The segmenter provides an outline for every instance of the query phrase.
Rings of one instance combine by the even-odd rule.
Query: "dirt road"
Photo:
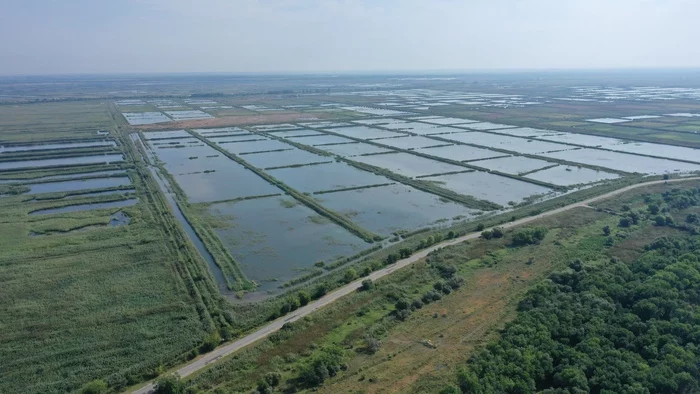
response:
[[[295,321],[314,312],[319,309],[332,303],[340,298],[357,290],[361,285],[362,281],[369,278],[374,281],[422,259],[434,250],[466,241],[478,238],[481,233],[471,233],[460,237],[440,243],[418,252],[407,258],[402,260],[346,285],[305,306],[298,309],[291,314],[280,318],[262,327],[256,331],[236,341],[218,348],[213,351],[202,356],[183,366],[176,371],[181,377],[185,377],[204,368],[213,363],[261,339],[265,338],[281,328],[285,323]],[[578,207],[582,207],[598,201],[610,198],[630,190],[666,182],[671,183],[695,180],[700,180],[700,177],[652,181],[629,186],[576,203],[504,224],[499,227],[510,228],[525,224],[546,217],[558,214]],[[153,382],[132,392],[136,394],[144,394],[151,393],[154,388]]]

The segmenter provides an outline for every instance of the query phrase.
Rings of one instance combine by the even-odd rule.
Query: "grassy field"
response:
[[[213,320],[210,311],[218,308],[219,294],[206,292],[208,277],[194,271],[199,263],[190,261],[194,252],[179,244],[164,205],[160,204],[142,167],[134,162],[124,140],[118,139],[119,149],[127,159],[123,164],[101,165],[2,172],[2,177],[20,182],[45,182],[44,177],[87,173],[78,179],[94,177],[91,172],[118,169],[128,173],[133,185],[115,189],[136,188],[130,195],[75,196],[69,199],[64,197],[77,192],[52,193],[37,195],[12,195],[0,197],[0,313],[0,392],[53,393],[75,391],[90,380],[101,379],[117,390],[157,374],[175,363],[184,361],[220,323]],[[3,141],[24,142],[75,139],[96,136],[96,129],[115,129],[109,110],[103,103],[89,101],[83,102],[0,106],[0,137]],[[119,200],[138,197],[140,203],[129,207],[56,214],[28,215],[32,210]],[[110,226],[111,215],[120,211],[128,215],[130,224],[118,227]]]
[[[521,229],[508,230],[503,238],[476,240],[442,249],[426,259],[375,283],[373,289],[355,293],[312,316],[289,326],[265,341],[244,350],[194,377],[189,383],[196,389],[214,392],[248,392],[256,388],[261,378],[270,373],[280,374],[282,390],[333,392],[431,392],[455,379],[456,366],[465,361],[474,350],[497,334],[497,329],[514,316],[515,306],[525,291],[554,270],[577,258],[593,264],[602,263],[619,254],[632,259],[644,251],[641,246],[661,236],[674,236],[678,230],[665,226],[654,226],[648,218],[629,228],[618,228],[619,217],[609,204],[640,206],[644,193],[658,193],[675,188],[698,188],[699,182],[690,182],[680,185],[660,185],[641,191],[637,190],[600,205],[600,209],[583,207],[533,223],[527,227],[543,227],[549,230],[540,244],[514,247],[513,238]],[[465,284],[439,299],[416,310],[403,320],[397,317],[395,305],[399,299],[419,299],[438,282],[444,282],[444,271],[439,268],[454,265],[457,276],[465,279]],[[320,388],[311,387],[299,379],[306,367],[333,349],[341,349],[343,362],[335,377],[328,377]],[[370,352],[368,337],[379,340],[382,345]],[[612,244],[603,231],[605,225],[611,228]],[[688,212],[678,212],[679,217]]]

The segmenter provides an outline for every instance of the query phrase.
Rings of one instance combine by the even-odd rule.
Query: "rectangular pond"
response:
[[[582,184],[586,184],[619,178],[618,174],[606,172],[601,170],[594,170],[582,167],[578,167],[559,165],[559,166],[535,172],[524,176],[527,178],[562,186],[570,186]]]
[[[561,144],[502,135],[475,131],[471,132],[448,134],[439,137],[454,141],[468,143],[493,148],[506,150],[519,153],[532,154],[537,154],[545,152],[566,150],[574,148],[572,146]]]
[[[270,125],[258,125],[250,127],[252,128],[259,131],[267,132],[285,130],[297,129],[302,128],[293,124],[274,124]]]
[[[214,135],[204,136],[206,140],[213,142],[217,144],[222,144],[242,142],[270,140],[269,138],[256,134],[250,133],[240,134],[220,136],[221,135]]]
[[[451,144],[448,142],[432,139],[420,136],[407,136],[409,137],[391,138],[376,140],[372,141],[379,144],[380,144],[389,146],[395,148],[408,150],[420,148],[432,147],[442,145],[447,145]]]
[[[26,185],[30,188],[29,194],[51,193],[59,193],[83,190],[111,188],[130,185],[132,181],[127,177],[111,177],[109,178],[100,178],[80,180],[71,180],[67,181],[30,184]]]
[[[468,170],[467,168],[429,159],[403,152],[392,153],[364,156],[358,156],[351,159],[355,161],[386,169],[397,174],[409,177],[421,176]]]
[[[700,165],[663,159],[652,158],[630,154],[587,148],[581,148],[564,152],[557,152],[542,154],[542,156],[595,166],[632,173],[657,174],[700,171]]]
[[[300,167],[283,168],[266,171],[272,176],[293,188],[300,191],[309,193],[375,185],[394,182],[389,179],[375,174],[357,169],[347,164],[339,162],[332,163],[322,164]]]
[[[169,122],[172,120],[161,112],[125,112],[121,113],[130,125],[142,125],[160,123]]]
[[[527,127],[517,127],[515,128],[501,129],[496,132],[502,134],[506,134],[519,137],[531,138],[541,138],[546,139],[545,136],[553,135],[559,132],[554,131],[538,129]]]
[[[186,110],[184,111],[165,111],[166,114],[176,121],[198,119],[209,119],[214,117],[207,113],[200,110]]]
[[[72,205],[56,208],[44,209],[30,212],[30,215],[48,214],[52,214],[76,212],[92,210],[105,209],[118,208],[131,206],[137,204],[139,199],[128,199],[119,201],[96,203]]]
[[[443,117],[439,118],[425,119],[420,121],[433,124],[446,125],[453,125],[473,123],[477,123],[479,121],[474,120],[458,118],[450,117]]]
[[[19,152],[43,150],[50,150],[71,149],[92,147],[115,146],[117,145],[114,141],[105,140],[103,141],[98,141],[74,143],[52,143],[40,144],[22,145],[4,146],[0,146],[0,153],[13,152]]]
[[[388,131],[380,129],[363,126],[356,126],[352,127],[345,127],[335,128],[330,130],[331,132],[344,135],[350,137],[364,139],[372,139],[381,138],[398,137],[405,136],[405,134]]]
[[[213,204],[209,209],[210,214],[229,223],[229,227],[214,229],[218,236],[234,258],[238,261],[245,275],[259,284],[262,291],[271,290],[292,279],[303,275],[305,270],[312,269],[317,261],[332,262],[341,257],[353,255],[372,246],[341,227],[320,216],[312,210],[288,197],[271,197],[260,199],[239,201],[234,203]]]
[[[473,172],[447,175],[424,178],[423,180],[435,182],[437,185],[460,194],[472,196],[478,199],[490,201],[505,206],[512,202],[517,204],[529,197],[537,195],[542,195],[551,192],[551,189],[545,187],[498,175],[480,171]]]
[[[392,150],[365,143],[356,143],[343,144],[329,145],[324,145],[316,148],[343,157],[350,157],[360,155],[392,152]]]
[[[224,141],[216,143],[227,151],[236,155],[246,154],[250,153],[283,150],[290,150],[295,148],[291,145],[277,140],[266,139],[268,140],[244,141],[231,143],[227,143]]]
[[[185,130],[171,130],[169,131],[161,131],[143,132],[143,135],[146,140],[166,139],[173,138],[187,138],[193,136]]]
[[[470,163],[472,165],[509,174],[516,175],[529,172],[556,164],[544,160],[536,159],[520,156],[511,156],[507,157],[474,161]]]
[[[306,145],[312,146],[332,144],[336,144],[354,142],[356,141],[350,139],[333,135],[323,135],[321,136],[299,137],[293,137],[289,138],[289,140]]]
[[[350,220],[364,228],[381,235],[388,236],[395,232],[403,230],[413,230],[433,225],[439,222],[449,222],[453,217],[460,216],[467,217],[471,216],[476,212],[458,204],[447,201],[443,201],[437,196],[400,184],[323,194],[314,196],[323,205],[346,216]]]
[[[155,153],[164,164],[165,169],[173,176],[186,195],[189,201],[193,203],[218,201],[280,193],[280,189],[270,184],[262,178],[209,146],[205,145],[180,149],[156,149]]]
[[[120,154],[109,154],[105,155],[80,156],[65,158],[50,159],[32,160],[16,161],[0,162],[0,170],[6,170],[28,168],[35,168],[59,166],[66,166],[86,164],[111,163],[120,162],[124,160],[123,156]]]
[[[461,126],[467,128],[474,130],[496,130],[514,128],[517,126],[491,123],[489,122],[478,122],[476,123],[472,123]]]
[[[260,168],[267,168],[291,166],[303,165],[315,163],[330,162],[334,161],[333,157],[327,156],[323,156],[299,149],[295,148],[291,150],[279,152],[270,152],[249,154],[244,156],[244,160],[254,166]]]
[[[250,133],[246,130],[242,129],[238,127],[224,127],[220,128],[195,129],[193,131],[203,135],[218,134],[237,134]]]
[[[279,137],[286,138],[291,137],[310,136],[314,136],[325,135],[324,133],[317,131],[309,129],[297,129],[293,130],[289,130],[281,131],[268,132],[272,135]]]
[[[466,161],[483,159],[504,156],[504,153],[482,148],[479,148],[467,145],[456,144],[446,146],[416,149],[417,152],[452,160],[459,161]]]

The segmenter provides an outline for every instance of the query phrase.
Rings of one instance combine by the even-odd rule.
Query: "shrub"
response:
[[[424,305],[422,301],[418,299],[414,299],[411,304],[411,308],[412,310],[421,309],[423,306]]]
[[[495,227],[492,231],[492,234],[493,238],[499,238],[503,237],[504,233],[503,229],[499,227]]]
[[[535,227],[533,228],[527,228],[516,232],[513,236],[512,242],[514,246],[520,246],[533,244],[538,243],[543,240],[548,231],[548,229],[544,227]]]
[[[184,394],[186,389],[184,382],[181,381],[179,375],[169,375],[164,377],[157,380],[155,384],[154,394]]]
[[[606,225],[606,226],[603,227],[603,233],[605,236],[609,236],[611,232],[611,231],[610,227]]]
[[[348,283],[354,280],[357,276],[357,275],[356,271],[352,268],[346,270],[343,278],[344,282]]]
[[[489,240],[493,237],[493,233],[491,231],[487,230],[486,230],[481,233],[481,237],[485,239]]]
[[[204,340],[203,344],[200,347],[200,351],[204,353],[208,352],[216,348],[221,342],[221,335],[216,331],[207,336]]]
[[[361,291],[368,291],[372,289],[373,289],[374,285],[373,281],[369,279],[366,279],[362,281],[362,284],[360,288]]]
[[[306,291],[300,291],[298,294],[299,305],[304,306],[306,305],[310,302],[311,298],[308,292]]]
[[[373,354],[380,350],[381,344],[381,342],[376,338],[375,337],[368,334],[364,336],[365,344],[364,351],[368,354]]]
[[[622,217],[624,218],[620,218],[618,226],[621,227],[625,228],[630,227],[631,223],[631,220],[627,217]]]
[[[410,305],[408,301],[405,299],[401,299],[396,302],[395,307],[398,310],[404,310],[408,309]]]
[[[101,394],[106,392],[108,388],[107,384],[104,380],[98,379],[90,382],[84,385],[80,390],[80,394]]]
[[[313,387],[319,385],[329,378],[336,375],[342,368],[343,355],[343,351],[336,347],[330,347],[325,349],[312,359],[310,363],[301,370],[298,380],[304,384]]]
[[[485,229],[485,225],[482,223],[478,223],[476,229],[476,231],[483,231]]]

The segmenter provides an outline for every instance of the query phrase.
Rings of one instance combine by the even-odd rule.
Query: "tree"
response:
[[[177,374],[172,374],[161,378],[156,381],[155,387],[153,393],[156,394],[184,394],[186,389],[185,385]]]
[[[303,290],[298,293],[298,297],[299,303],[301,306],[305,306],[306,305],[310,302],[311,298],[311,297],[307,291],[306,291]]]
[[[478,223],[476,229],[476,231],[483,231],[485,229],[485,225],[482,223]]]
[[[357,273],[356,272],[353,268],[349,268],[349,269],[345,271],[343,279],[344,279],[344,282],[348,283],[352,281],[357,277]]]
[[[495,227],[492,231],[492,236],[495,238],[499,238],[503,237],[504,233],[503,229],[499,227]]]
[[[364,281],[363,279],[360,289],[362,291],[368,291],[372,289],[373,289],[374,285],[373,281],[370,279],[365,279]]]
[[[407,258],[411,256],[412,252],[409,248],[401,248],[399,251],[399,255],[401,259]]]
[[[686,215],[686,222],[689,223],[697,223],[699,220],[700,222],[698,214],[693,213]]]
[[[631,220],[627,217],[623,217],[619,219],[619,227],[627,228],[628,227],[631,225]]]
[[[108,389],[107,383],[104,380],[98,379],[90,382],[84,385],[80,390],[80,394],[100,394],[105,393]]]
[[[654,219],[655,225],[658,226],[664,226],[666,223],[666,221],[664,217],[660,215],[657,215]]]
[[[658,205],[654,204],[650,204],[651,205],[648,205],[647,209],[651,215],[656,215],[659,213],[660,209]]]
[[[487,230],[486,230],[481,233],[481,237],[487,240],[489,240],[493,237],[493,233],[491,231]]]
[[[399,259],[399,256],[393,253],[388,255],[386,261],[388,265],[396,263]]]
[[[611,230],[609,226],[607,225],[603,227],[603,233],[605,236],[609,236],[611,234]]]
[[[450,385],[442,389],[439,393],[440,394],[461,394],[461,393],[460,389],[454,386]]]
[[[364,351],[369,354],[373,354],[380,350],[380,346],[381,348],[381,343],[378,339],[371,335],[367,334],[364,338],[365,342]]]
[[[221,342],[221,338],[220,334],[216,331],[214,331],[205,338],[203,343],[200,347],[200,352],[204,353],[208,352],[216,348]]]

